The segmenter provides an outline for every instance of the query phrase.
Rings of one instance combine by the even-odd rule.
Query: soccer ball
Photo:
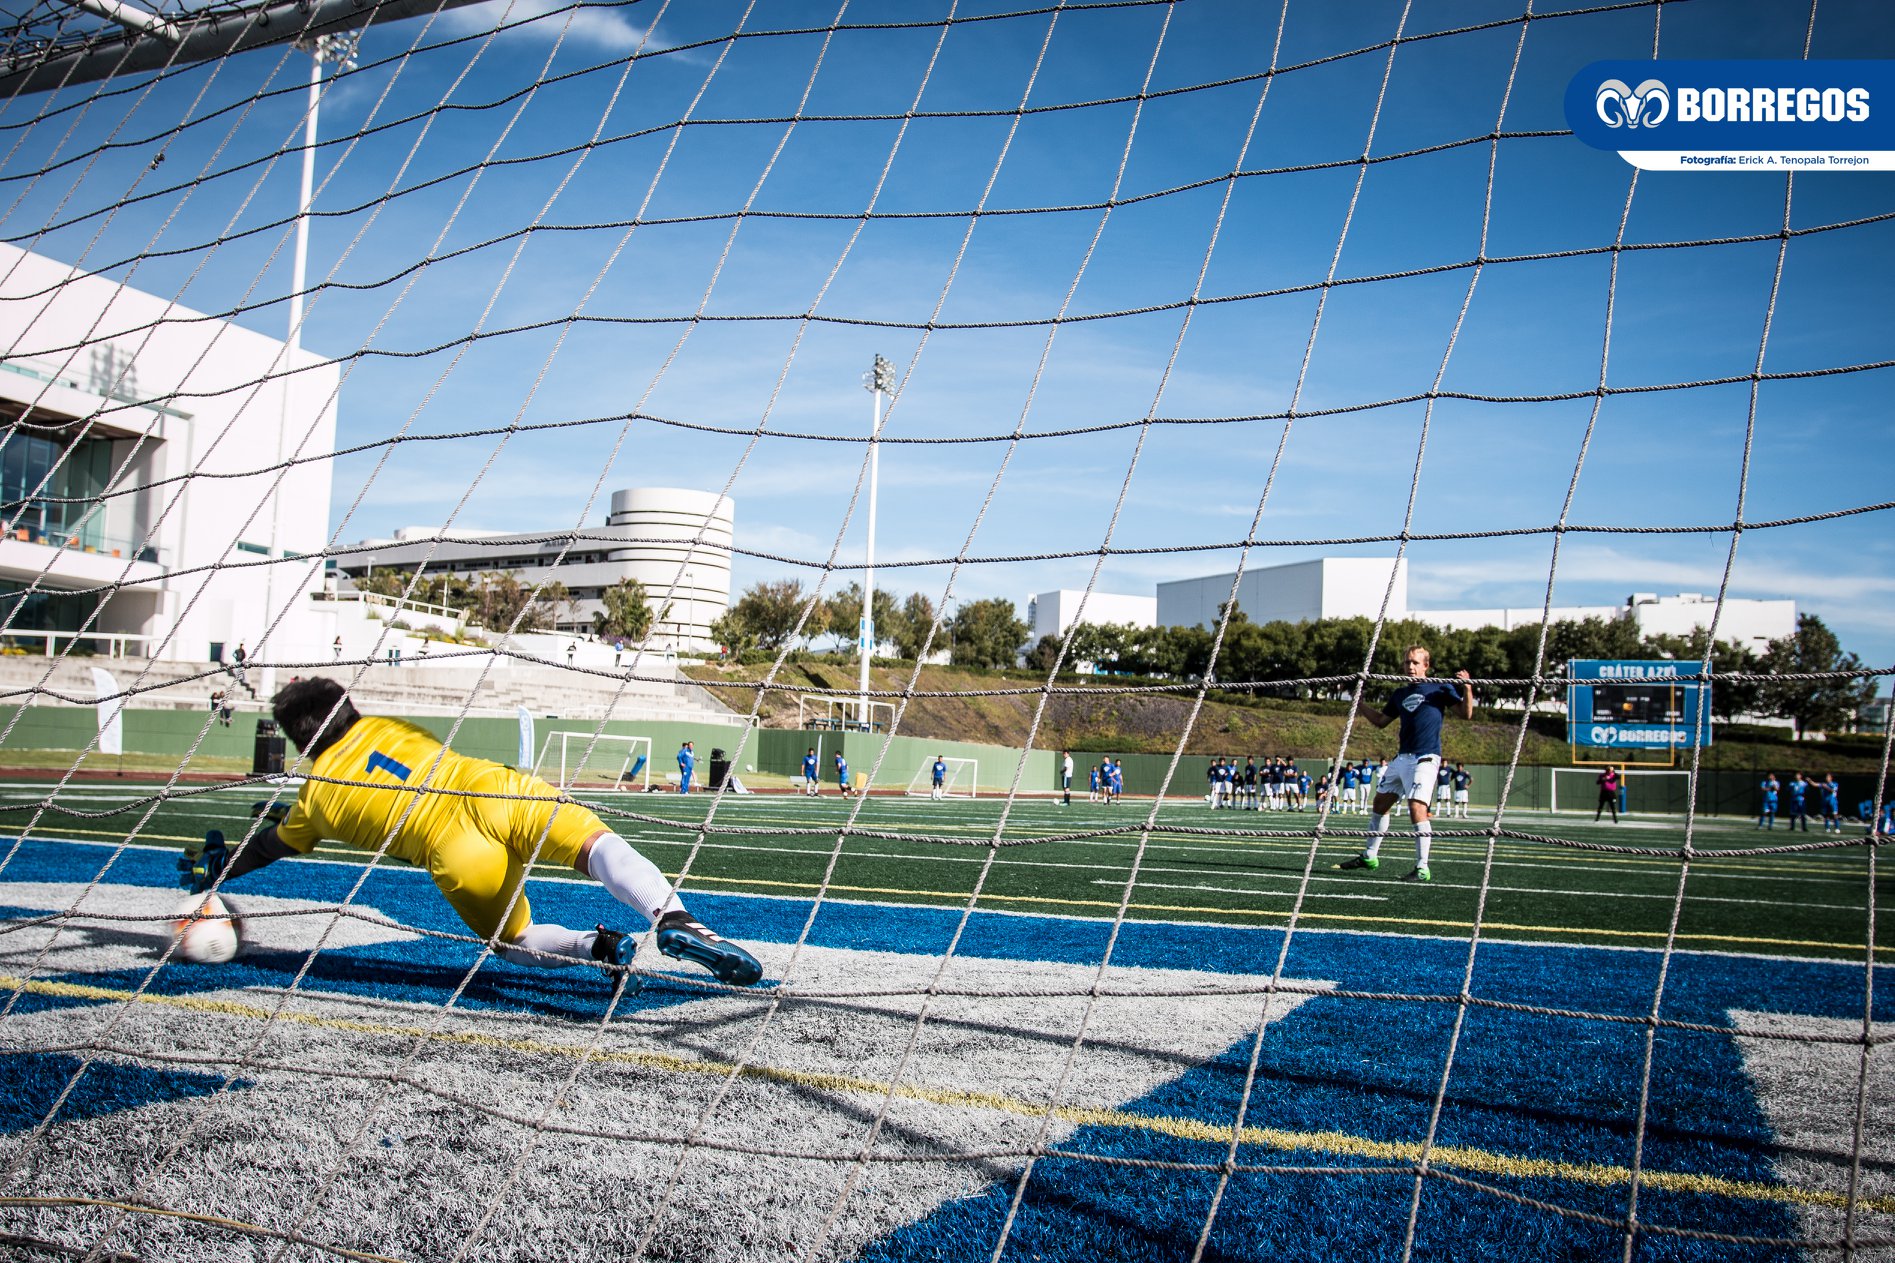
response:
[[[194,963],[222,963],[235,958],[242,944],[242,922],[234,907],[215,893],[203,896],[192,896],[181,905],[174,929],[178,937],[178,957]]]

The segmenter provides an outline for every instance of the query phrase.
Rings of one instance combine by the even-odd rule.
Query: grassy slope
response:
[[[913,687],[954,696],[911,698],[900,723],[902,734],[924,738],[1023,746],[1039,701],[1037,694],[970,696],[988,690],[1034,689],[1042,680],[1027,672],[985,673],[960,668],[924,667]],[[1178,733],[1190,720],[1195,696],[1184,694],[1059,695],[1050,701],[1035,741],[1036,748],[1169,754]],[[1336,750],[1345,722],[1340,704],[1263,699],[1243,702],[1207,698],[1192,728],[1187,753],[1214,755],[1236,750],[1326,758]],[[786,663],[761,708],[765,727],[796,727],[798,693],[815,687],[851,691],[857,686],[854,665],[824,661]],[[1518,735],[1518,717],[1482,710],[1472,723],[1455,722],[1455,757],[1477,765],[1509,763]],[[1706,767],[1809,766],[1810,746],[1753,741],[1721,741],[1706,752]],[[755,703],[755,690],[736,686],[764,679],[768,665],[705,665],[685,669],[699,683],[728,686],[711,690],[727,705],[744,715]],[[1571,753],[1564,738],[1538,728],[1527,733],[1520,757],[1524,764],[1568,765]],[[1391,755],[1395,749],[1395,732],[1356,722],[1347,757]],[[896,694],[908,688],[913,667],[894,664],[871,669],[871,690]],[[1874,771],[1876,758],[1824,752],[1823,766],[1839,771]],[[1062,677],[1061,686],[1102,685],[1098,678]]]

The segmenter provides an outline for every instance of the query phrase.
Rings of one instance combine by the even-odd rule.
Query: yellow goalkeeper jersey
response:
[[[314,762],[314,779],[305,782],[287,819],[277,828],[278,838],[296,851],[307,853],[325,836],[369,851],[379,850],[392,829],[402,824],[387,853],[425,869],[434,840],[457,831],[469,799],[459,793],[436,793],[431,790],[465,791],[481,789],[477,782],[504,767],[498,764],[457,754],[421,728],[398,719],[364,716]]]

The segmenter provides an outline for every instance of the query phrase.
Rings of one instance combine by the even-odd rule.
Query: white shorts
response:
[[[1342,801],[1352,804],[1358,802],[1358,789],[1354,786],[1347,786],[1340,791]]]
[[[1456,804],[1465,804],[1469,802],[1469,791],[1465,789],[1458,789],[1454,791],[1453,799]]]
[[[1398,754],[1382,770],[1376,788],[1379,794],[1395,794],[1402,798],[1427,804],[1432,795],[1442,767],[1440,755]]]

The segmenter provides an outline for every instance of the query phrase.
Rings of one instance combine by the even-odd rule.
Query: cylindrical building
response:
[[[730,498],[709,492],[676,488],[635,488],[613,492],[607,533],[624,535],[625,545],[608,553],[608,561],[622,564],[624,577],[638,580],[646,588],[655,616],[652,644],[674,645],[686,651],[716,647],[709,627],[729,609],[731,590],[731,549],[734,538],[734,507]]]

